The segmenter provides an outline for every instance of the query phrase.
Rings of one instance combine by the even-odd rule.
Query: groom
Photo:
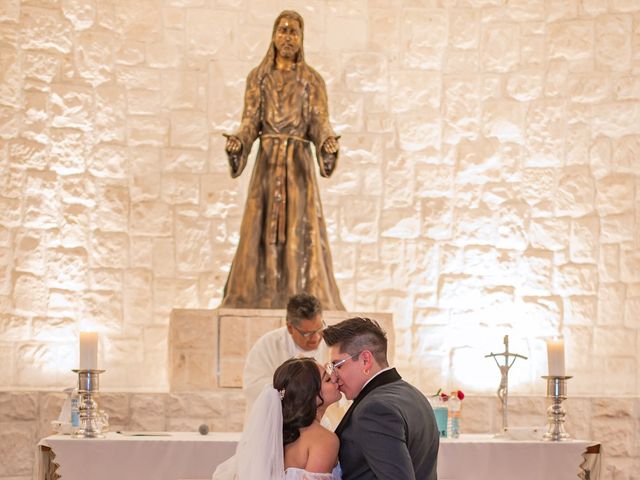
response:
[[[387,357],[387,340],[384,332],[376,322],[369,319],[356,317],[345,320],[324,330],[324,340],[329,347],[331,361],[327,366],[327,370],[347,398],[354,401],[336,429],[340,442],[339,458],[344,480],[366,479],[437,480],[436,464],[439,446],[439,436],[433,412],[425,396],[414,387],[402,379],[395,369],[388,366]]]

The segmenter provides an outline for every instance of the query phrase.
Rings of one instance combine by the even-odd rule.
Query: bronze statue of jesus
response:
[[[325,84],[321,76],[305,62],[303,47],[303,19],[297,12],[284,11],[276,19],[268,52],[263,60],[247,77],[243,114],[239,131],[227,136],[226,149],[232,177],[237,177],[244,170],[253,141],[260,136],[260,144],[253,171],[240,232],[240,240],[225,287],[221,307],[242,308],[285,308],[288,298],[297,293],[306,292],[318,298],[324,310],[344,310],[333,274],[332,262],[310,144],[314,144],[320,175],[328,178],[335,169],[339,150],[338,137],[330,126]]]

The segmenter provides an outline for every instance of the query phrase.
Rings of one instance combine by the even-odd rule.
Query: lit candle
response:
[[[548,364],[548,376],[565,376],[564,340],[555,338],[553,339],[548,339],[547,342]]]
[[[80,332],[80,362],[79,369],[84,370],[97,369],[98,339],[98,334],[95,332]]]

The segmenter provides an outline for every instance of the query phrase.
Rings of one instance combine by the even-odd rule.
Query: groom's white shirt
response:
[[[297,356],[312,357],[321,364],[328,362],[328,349],[323,339],[316,350],[304,350],[296,345],[285,326],[267,333],[258,339],[247,356],[243,373],[243,390],[246,400],[246,419],[255,400],[265,386],[272,383],[274,371],[286,360]]]

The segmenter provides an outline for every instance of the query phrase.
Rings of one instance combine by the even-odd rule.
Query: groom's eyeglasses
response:
[[[349,360],[359,356],[363,352],[361,351],[357,353],[343,359],[334,362],[330,362],[325,365],[325,370],[327,374],[331,376],[335,373]]]
[[[308,338],[316,334],[322,335],[322,331],[328,326],[326,324],[323,320],[321,328],[311,331],[303,331],[291,324],[292,328],[293,328],[304,338]]]

